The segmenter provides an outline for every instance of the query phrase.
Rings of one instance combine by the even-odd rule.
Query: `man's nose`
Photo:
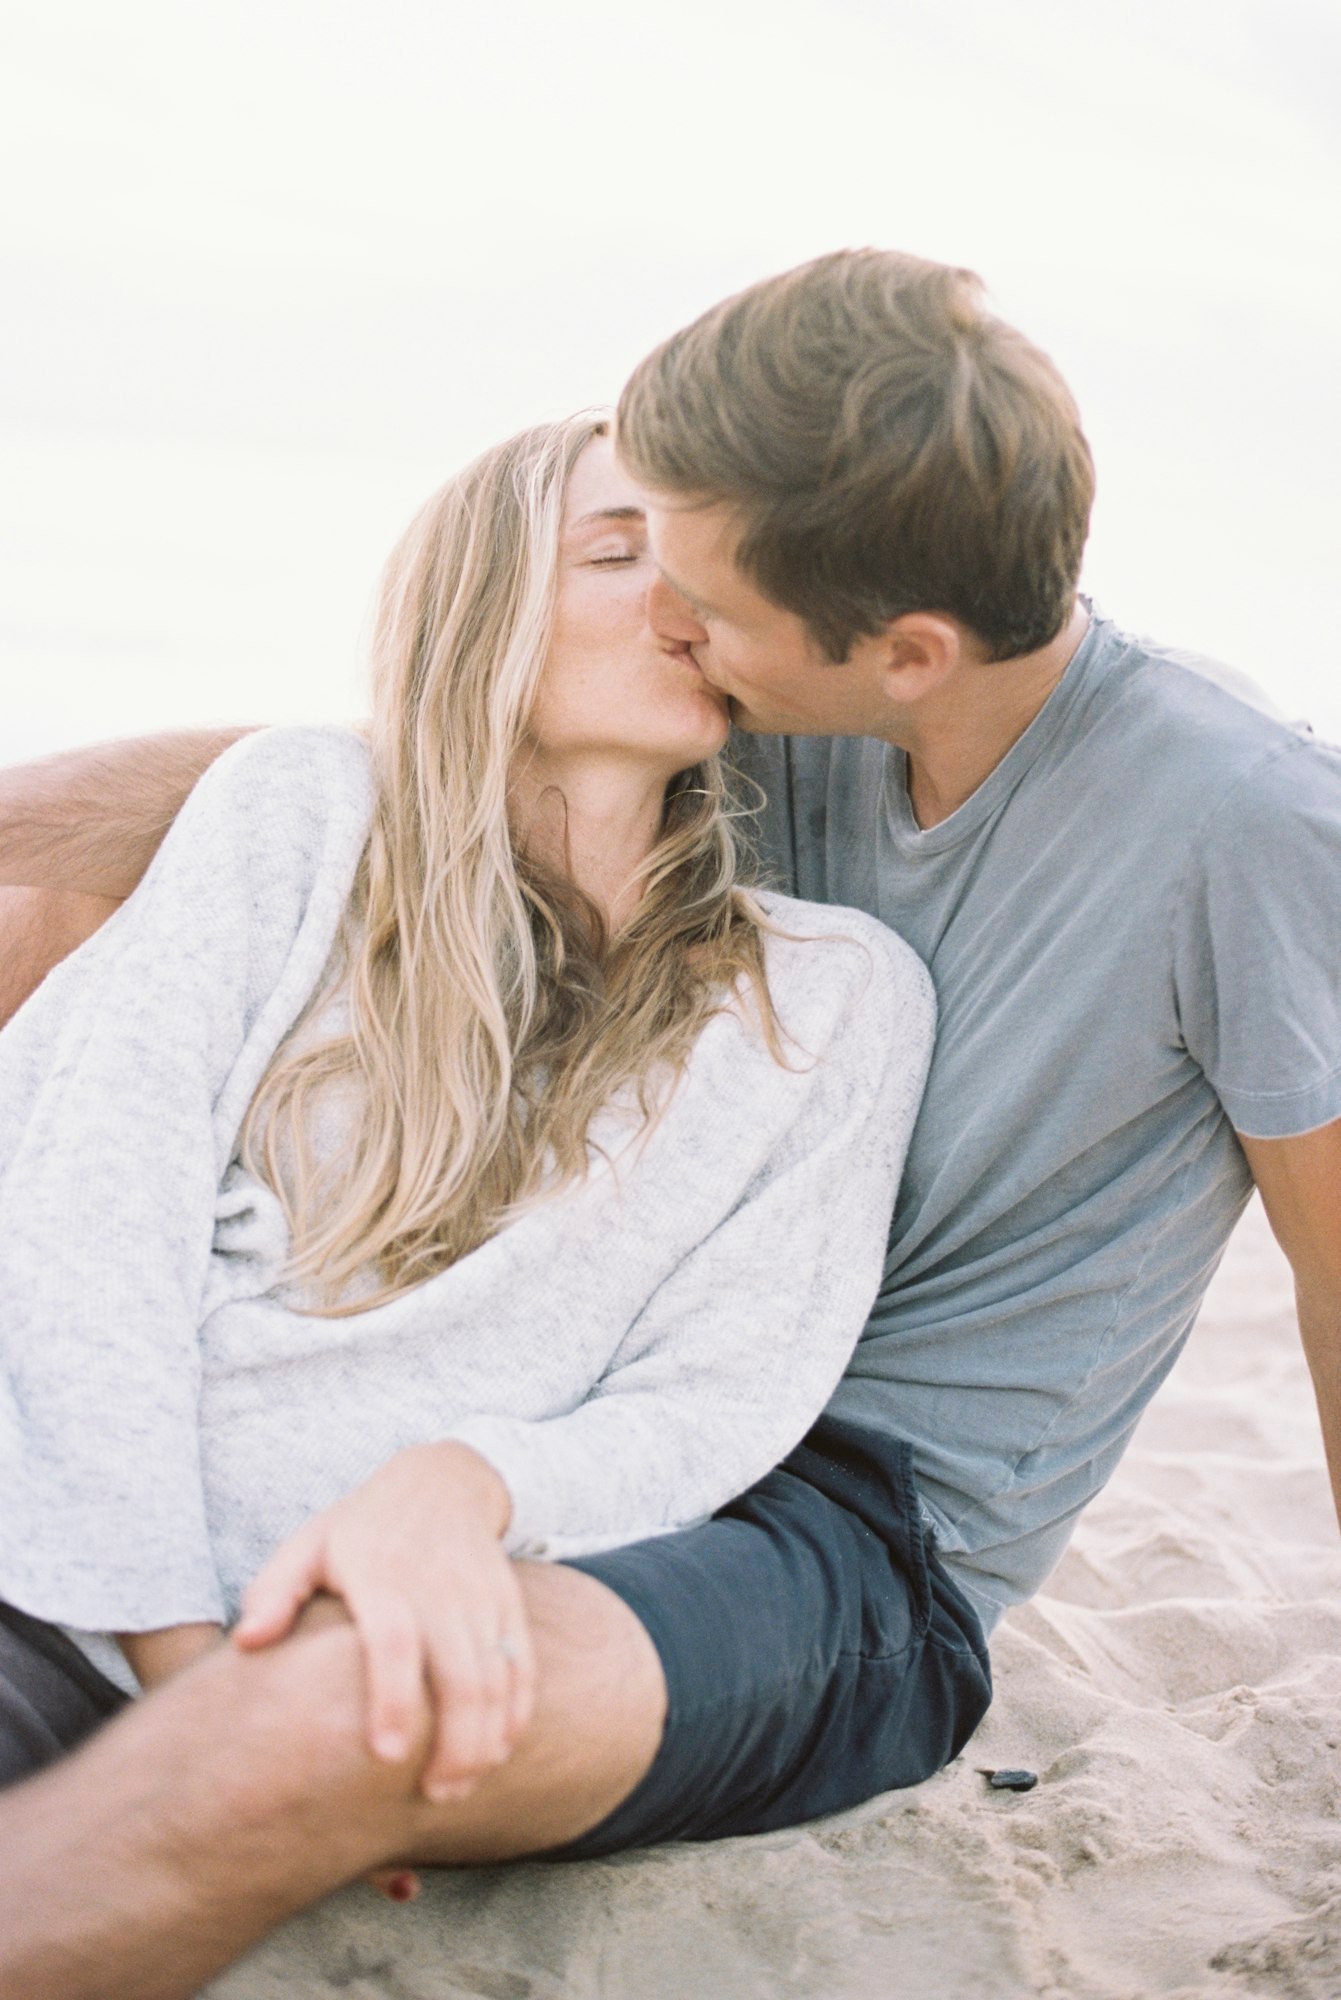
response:
[[[702,643],[707,639],[706,629],[680,594],[657,572],[649,587],[646,612],[651,627],[660,638],[690,645]]]

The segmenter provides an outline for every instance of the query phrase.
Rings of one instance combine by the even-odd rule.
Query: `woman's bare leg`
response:
[[[643,1627],[612,1591],[578,1570],[523,1564],[523,1582],[541,1669],[536,1717],[514,1755],[462,1802],[432,1806],[416,1791],[428,1734],[401,1766],[376,1763],[365,1746],[360,1648],[352,1626],[329,1600],[315,1608],[293,1639],[253,1656],[223,1646],[116,1718],[76,1754],[0,1796],[0,2000],[181,2000],[288,1916],[386,1861],[473,1862],[509,1858],[558,1844],[593,1826],[626,1797],[652,1763],[664,1723],[665,1688],[657,1655]]]

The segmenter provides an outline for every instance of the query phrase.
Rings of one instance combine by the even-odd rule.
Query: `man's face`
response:
[[[726,504],[690,506],[668,496],[647,497],[648,539],[656,572],[649,589],[648,618],[659,638],[687,645],[707,681],[729,698],[733,723],[750,731],[794,734],[880,734],[885,708],[875,641],[859,639],[844,663],[830,662],[799,617],[770,602],[737,567],[738,520]]]

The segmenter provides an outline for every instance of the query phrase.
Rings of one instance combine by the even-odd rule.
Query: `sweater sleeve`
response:
[[[199,1324],[219,1183],[256,1084],[325,968],[365,838],[370,799],[367,752],[352,732],[278,729],[245,739],[223,755],[194,789],[137,892],[77,954],[56,968],[0,1037],[0,1596],[49,1621],[95,1630],[144,1630],[223,1615],[207,1531],[198,1434]]]
[[[905,945],[863,917],[866,973],[850,982],[833,1016],[823,1055],[809,1070],[796,1114],[731,1212],[658,1287],[620,1345],[589,1399],[570,1412],[542,1422],[480,1414],[451,1431],[493,1465],[510,1490],[513,1511],[504,1544],[511,1554],[562,1558],[672,1530],[709,1515],[763,1476],[803,1437],[835,1387],[862,1330],[879,1285],[895,1193],[925,1081],[934,1033],[935,1003],[929,975]]]

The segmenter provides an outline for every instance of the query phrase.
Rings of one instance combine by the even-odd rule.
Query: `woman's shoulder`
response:
[[[204,772],[184,806],[174,829],[175,840],[189,842],[281,869],[287,856],[302,874],[364,842],[372,811],[373,783],[368,745],[355,730],[331,726],[282,726],[253,731],[230,746]]]
[[[320,727],[281,727],[253,732],[235,742],[205,770],[176,817],[131,904],[139,911],[141,923],[160,923],[185,936],[197,920],[213,934],[229,923],[252,938],[262,933],[281,939],[295,935],[314,906],[344,905],[367,839],[374,797],[368,749],[354,731]]]
[[[922,959],[900,935],[878,919],[857,908],[802,900],[771,891],[754,891],[771,927],[767,951],[789,967],[818,968],[827,958],[851,965],[874,956],[896,981],[918,991],[933,992],[930,975]]]
[[[277,812],[316,812],[319,817],[347,806],[365,810],[372,800],[371,756],[366,740],[355,728],[330,725],[288,725],[263,728],[246,734],[221,754],[203,775],[195,790],[198,794],[204,787],[270,807]]]
[[[770,989],[776,1002],[785,1006],[791,996],[806,996],[822,1006],[846,1013],[857,1007],[868,1017],[882,1015],[894,1025],[922,1030],[928,1037],[934,1032],[936,1013],[935,987],[923,961],[904,939],[876,918],[855,908],[809,902],[772,892],[754,892],[770,927],[765,936],[765,955]]]

